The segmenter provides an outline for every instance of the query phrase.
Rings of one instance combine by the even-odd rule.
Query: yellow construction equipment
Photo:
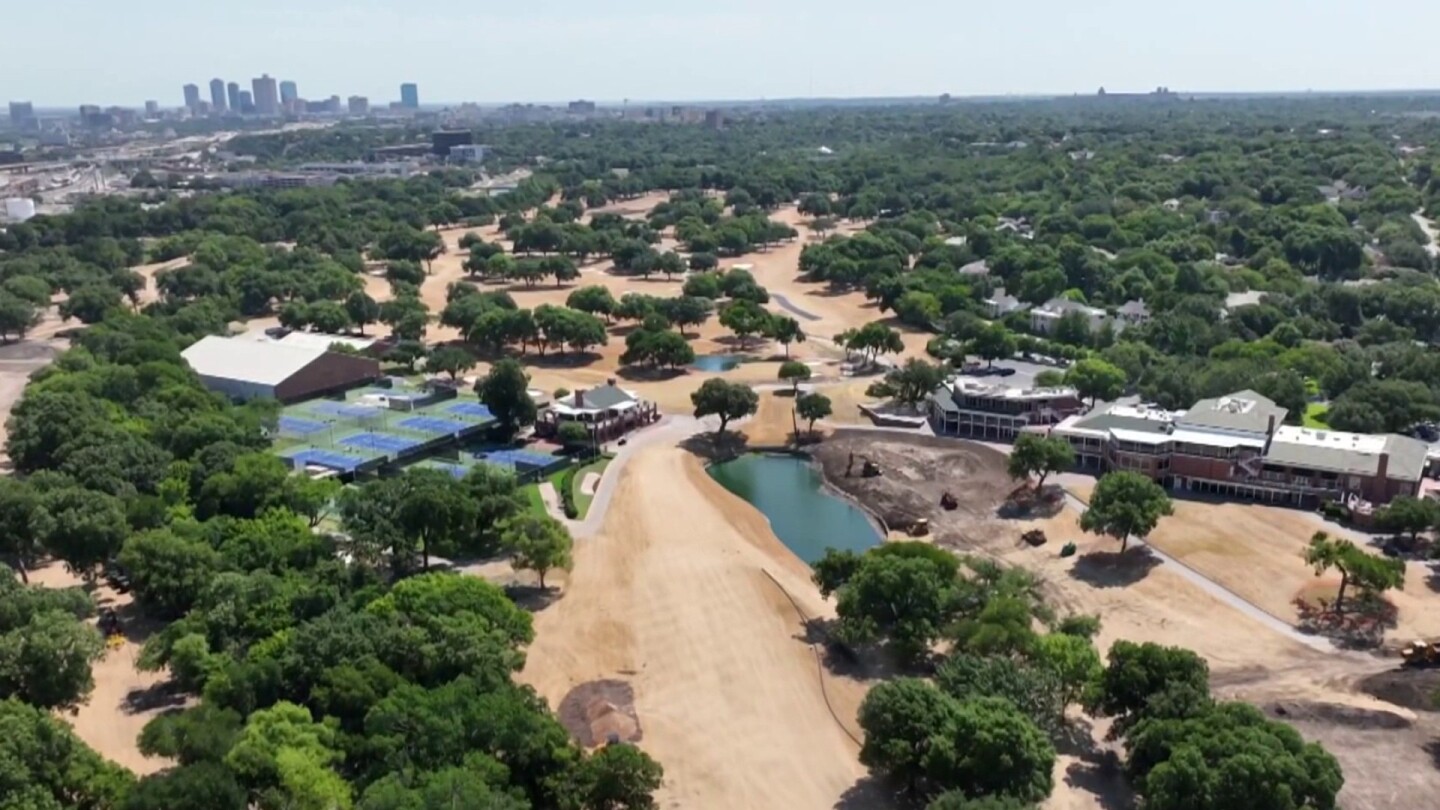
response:
[[[1416,640],[1407,645],[1402,649],[1403,665],[1409,667],[1425,667],[1440,666],[1440,640]]]

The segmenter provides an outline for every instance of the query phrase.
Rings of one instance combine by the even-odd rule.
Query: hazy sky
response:
[[[37,105],[181,103],[181,85],[221,77],[244,85],[263,72],[298,82],[301,97],[360,94],[381,103],[397,98],[401,81],[418,82],[422,103],[635,99],[736,99],[792,97],[1094,92],[1097,88],[1231,91],[1440,88],[1440,0],[1028,0],[718,0],[511,0],[2,0],[0,14],[0,99],[32,99]]]

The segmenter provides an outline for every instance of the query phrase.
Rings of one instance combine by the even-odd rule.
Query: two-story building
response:
[[[1075,389],[1067,387],[1024,389],[967,377],[961,377],[936,390],[928,402],[930,421],[937,434],[958,435],[984,439],[1012,440],[1023,430],[1059,424],[1069,416],[1083,411],[1084,405]]]

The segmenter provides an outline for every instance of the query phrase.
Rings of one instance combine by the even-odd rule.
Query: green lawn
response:
[[[531,511],[538,515],[545,516],[549,515],[539,489],[541,482],[548,481],[555,487],[558,495],[562,476],[568,467],[559,470],[536,482],[524,485],[521,489],[530,505]]]
[[[602,456],[577,470],[573,480],[573,495],[579,519],[584,519],[588,513],[589,507],[593,497],[583,493],[582,488],[587,473],[602,473],[612,460],[610,456]]]
[[[1318,429],[1329,429],[1329,425],[1325,419],[1328,409],[1325,403],[1309,403],[1306,407],[1302,421],[1303,427]]]

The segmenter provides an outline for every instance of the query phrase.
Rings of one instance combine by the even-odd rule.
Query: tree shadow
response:
[[[750,353],[765,346],[769,342],[767,338],[752,336],[743,339],[734,335],[721,335],[713,338],[713,342],[734,349],[739,352]],[[757,356],[743,358],[742,362],[753,362],[762,359]]]
[[[180,709],[186,704],[187,696],[174,681],[168,679],[148,687],[129,690],[122,700],[121,709],[127,714],[136,714],[159,710]]]
[[[532,353],[525,356],[524,361],[526,365],[539,368],[574,368],[587,366],[603,358],[599,353],[591,351],[581,351],[579,352],[553,352],[543,355]]]
[[[1066,785],[1078,791],[1083,791],[1093,796],[1098,806],[1107,810],[1127,810],[1135,806],[1135,797],[1124,777],[1117,755],[1112,751],[1104,751],[1099,756],[1082,758],[1066,767],[1064,779]]]
[[[1432,562],[1428,564],[1428,572],[1425,580],[1427,587],[1436,592],[1440,592],[1440,564]]]
[[[1095,551],[1078,557],[1068,573],[1072,578],[1099,588],[1126,587],[1142,580],[1156,567],[1163,563],[1149,547],[1141,545],[1132,547],[1123,552]]]
[[[707,461],[721,461],[736,458],[746,452],[748,445],[748,436],[727,429],[723,434],[718,432],[706,432],[693,435],[681,441],[678,446]]]
[[[892,808],[908,806],[914,804],[903,795],[876,777],[868,775],[861,778],[843,793],[834,806],[834,810],[888,810]]]
[[[542,588],[537,585],[529,585],[517,583],[511,583],[504,587],[506,595],[520,608],[532,613],[542,612],[558,601],[563,595],[562,591],[553,587]]]

